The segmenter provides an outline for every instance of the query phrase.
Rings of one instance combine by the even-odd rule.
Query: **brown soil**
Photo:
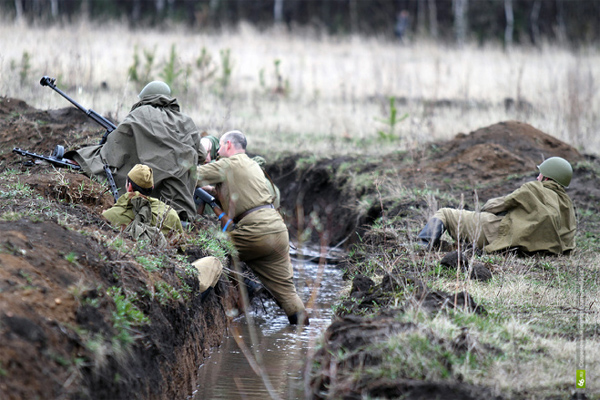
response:
[[[120,237],[101,217],[101,212],[114,202],[104,186],[80,174],[64,170],[56,170],[44,164],[27,168],[21,166],[22,158],[11,152],[13,146],[48,155],[54,145],[95,141],[102,133],[79,111],[73,108],[39,112],[18,99],[0,98],[0,173],[9,168],[21,171],[19,175],[0,183],[0,208],[4,217],[0,224],[0,399],[81,399],[184,398],[197,388],[196,372],[211,348],[220,343],[229,323],[225,310],[238,301],[229,281],[223,279],[206,296],[200,296],[198,278],[171,264],[167,256],[159,271],[149,272],[134,257],[106,244]],[[113,287],[125,294],[136,297],[135,305],[150,319],[150,323],[124,329],[134,341],[130,347],[115,324],[116,302],[106,291]],[[171,246],[166,249],[146,249],[149,254],[185,257],[189,262],[208,254],[204,248]],[[15,182],[31,189],[31,198],[17,203],[10,198]],[[171,287],[186,295],[179,298],[159,298],[157,287]],[[10,215],[29,215],[11,222]]]
[[[15,179],[32,189],[31,201],[11,202],[9,182],[0,182],[0,208],[5,219],[0,226],[0,399],[41,398],[184,398],[196,387],[195,373],[211,346],[218,345],[228,323],[224,310],[237,301],[232,285],[223,279],[205,299],[198,292],[198,280],[168,263],[158,272],[148,272],[130,255],[106,244],[121,236],[101,219],[101,212],[112,204],[112,198],[103,186],[78,173],[61,170],[55,171],[46,165],[22,166],[23,158],[11,152],[13,146],[48,155],[57,143],[67,148],[97,141],[103,132],[73,107],[51,111],[39,111],[16,99],[0,98],[0,174],[10,168],[18,171]],[[600,195],[600,179],[595,173],[599,164],[597,158],[580,154],[573,148],[524,123],[509,121],[457,136],[454,140],[432,144],[419,152],[398,153],[376,161],[350,157],[322,160],[308,167],[300,167],[300,155],[289,155],[268,166],[268,172],[282,191],[282,204],[294,237],[296,228],[310,225],[309,213],[315,212],[328,229],[324,232],[312,226],[311,242],[332,245],[353,243],[374,220],[384,215],[422,223],[426,202],[419,199],[404,203],[388,198],[370,202],[371,206],[360,212],[355,205],[366,198],[378,199],[375,185],[355,186],[344,169],[350,164],[356,174],[378,173],[380,177],[401,177],[403,186],[437,188],[453,195],[456,201],[445,206],[457,206],[463,194],[466,208],[474,206],[471,194],[476,191],[481,200],[508,193],[534,177],[535,166],[549,156],[562,156],[577,164],[569,192],[578,211],[591,210],[597,215]],[[355,300],[346,306],[351,312],[328,329],[321,360],[324,374],[311,383],[315,394],[328,384],[326,355],[364,339],[366,331],[383,337],[394,329],[412,329],[394,321],[393,315],[383,315],[370,322],[351,314],[363,312],[365,307],[386,307],[386,291],[395,285],[420,284],[405,271],[379,284],[356,281]],[[334,398],[359,398],[363,395],[380,398],[436,398],[474,398],[491,397],[487,389],[468,385],[401,380],[390,382],[356,382],[335,386]],[[131,328],[137,339],[129,350],[121,353],[113,340],[117,333],[113,323],[114,301],[105,291],[113,286],[138,297],[137,305],[150,319],[152,324]],[[432,310],[451,304],[485,312],[467,293],[456,294],[421,291],[422,299]],[[161,302],[151,294],[159,280],[181,290],[188,287],[189,298]],[[184,249],[175,245],[162,252],[185,257],[189,261],[207,255],[205,249],[194,247]],[[581,214],[578,227],[598,237],[599,228],[595,220]],[[371,231],[363,240],[387,240]],[[36,197],[53,201],[48,211]],[[11,213],[31,216],[9,221]]]

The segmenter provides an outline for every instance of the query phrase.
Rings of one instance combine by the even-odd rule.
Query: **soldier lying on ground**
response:
[[[108,165],[112,172],[120,195],[126,192],[125,182],[128,171],[136,164],[145,164],[153,169],[155,186],[152,192],[152,196],[172,204],[183,221],[190,221],[195,214],[193,195],[196,183],[195,172],[197,165],[203,163],[206,156],[206,150],[200,143],[200,137],[197,127],[191,118],[180,111],[180,107],[176,99],[170,97],[171,91],[168,85],[159,81],[152,81],[139,94],[140,101],[134,104],[130,112],[114,131],[108,136],[105,144],[88,146],[65,154],[65,158],[75,160],[88,176],[96,176],[101,179],[105,179],[104,164]]]
[[[538,166],[540,173],[535,181],[526,183],[509,195],[492,199],[485,203],[480,212],[442,208],[435,213],[418,236],[421,245],[426,246],[430,249],[438,244],[443,233],[446,229],[454,239],[473,244],[487,252],[492,252],[507,249],[518,249],[525,252],[548,252],[556,254],[569,253],[575,246],[576,220],[573,205],[565,189],[570,184],[573,170],[568,161],[559,157],[551,157]]]
[[[136,219],[136,215],[141,212],[146,214],[141,222],[152,227],[159,227],[161,231],[167,238],[172,231],[179,233],[183,233],[182,225],[178,215],[173,208],[168,206],[157,198],[150,197],[154,185],[153,178],[153,171],[150,167],[140,164],[136,164],[131,170],[127,176],[125,186],[127,190],[126,194],[121,196],[113,207],[103,212],[103,217],[107,219],[112,225],[117,227],[128,226]],[[145,210],[144,207],[150,208]]]
[[[236,227],[228,233],[238,252],[239,259],[247,264],[271,293],[285,312],[291,324],[308,324],[309,320],[303,303],[296,291],[293,280],[293,270],[289,255],[289,233],[281,216],[274,208],[272,203],[273,199],[263,172],[257,163],[249,158],[246,153],[246,137],[240,131],[229,131],[220,138],[219,160],[199,167],[198,172],[198,186],[204,186],[205,190],[214,190],[205,185],[213,185],[225,213],[232,217]]]

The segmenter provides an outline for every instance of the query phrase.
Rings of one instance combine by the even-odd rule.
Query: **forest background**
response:
[[[234,25],[242,21],[247,21],[259,27],[268,27],[275,23],[285,23],[290,28],[294,26],[312,26],[331,34],[362,34],[393,35],[398,19],[403,19],[408,33],[425,35],[437,40],[453,40],[462,45],[470,36],[481,42],[489,40],[502,41],[508,46],[514,42],[539,44],[545,38],[565,43],[589,43],[599,38],[600,28],[596,22],[600,13],[600,4],[593,0],[420,0],[179,0],[132,0],[128,1],[106,0],[3,0],[0,5],[5,14],[19,20],[36,21],[48,23],[67,22],[83,18],[94,20],[118,19],[127,21],[130,26],[161,26],[174,22],[183,22],[198,29],[210,29]]]
[[[63,98],[39,86],[39,79],[46,74],[57,79],[57,85],[83,104],[119,123],[128,112],[142,86],[154,78],[169,82],[183,109],[201,129],[217,135],[229,129],[241,129],[248,133],[256,152],[310,151],[317,154],[355,152],[372,154],[410,149],[432,140],[445,139],[511,118],[526,122],[588,153],[600,153],[597,83],[600,79],[598,44],[600,2],[590,1],[511,1],[424,0],[404,1],[291,1],[107,1],[16,0],[0,2],[3,13],[0,60],[0,94],[21,99],[39,109],[53,109],[69,106]],[[394,34],[399,17],[406,25],[401,38]]]

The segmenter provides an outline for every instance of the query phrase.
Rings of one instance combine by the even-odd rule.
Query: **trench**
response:
[[[252,311],[246,316],[241,316],[235,319],[227,335],[219,347],[212,349],[209,357],[198,370],[198,386],[189,399],[195,400],[206,399],[297,399],[304,398],[303,374],[308,353],[314,348],[322,333],[332,322],[332,306],[337,299],[343,286],[342,273],[335,265],[323,264],[292,258],[295,284],[300,296],[305,303],[310,316],[310,326],[301,328],[290,326],[284,313],[271,300],[261,304],[252,304]],[[263,372],[255,373],[250,360]],[[233,338],[237,332],[241,336],[240,344]],[[310,302],[311,295],[315,300]]]

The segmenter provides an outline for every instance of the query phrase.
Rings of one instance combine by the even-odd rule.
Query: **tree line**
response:
[[[183,22],[195,29],[217,29],[245,21],[262,29],[279,23],[290,29],[311,28],[332,34],[358,34],[393,36],[408,38],[424,37],[462,44],[472,39],[480,43],[492,41],[501,42],[508,46],[515,44],[540,44],[543,40],[556,41],[566,44],[592,44],[600,38],[600,1],[594,0],[127,0],[0,0],[0,6],[4,15],[26,23],[68,23],[84,18],[94,21],[112,19],[124,22],[133,27],[161,27],[167,22]]]

